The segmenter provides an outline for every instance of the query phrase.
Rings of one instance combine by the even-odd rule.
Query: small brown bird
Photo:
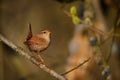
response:
[[[24,43],[29,49],[30,51],[38,54],[38,56],[40,56],[41,57],[39,53],[43,51],[49,46],[50,42],[50,36],[51,32],[47,30],[44,30],[42,31],[38,34],[33,36],[31,26],[31,24],[29,24],[29,32],[27,37]],[[42,58],[41,60],[43,61]]]

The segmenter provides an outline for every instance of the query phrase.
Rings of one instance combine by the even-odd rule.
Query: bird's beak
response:
[[[51,35],[51,32],[48,33]]]

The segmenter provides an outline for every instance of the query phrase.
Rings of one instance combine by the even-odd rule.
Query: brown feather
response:
[[[29,32],[27,36],[25,42],[24,40],[24,44],[27,44],[27,41],[31,39],[33,35],[32,33],[31,24],[30,22],[29,25]]]

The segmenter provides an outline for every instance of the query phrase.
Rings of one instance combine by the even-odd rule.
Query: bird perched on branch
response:
[[[43,63],[43,60],[40,55],[39,53],[45,50],[46,48],[47,50],[48,45],[49,47],[50,41],[50,36],[51,32],[47,30],[44,30],[42,31],[38,34],[33,36],[31,26],[31,24],[29,24],[29,32],[27,37],[24,43],[29,49],[31,52],[37,53],[37,54]]]

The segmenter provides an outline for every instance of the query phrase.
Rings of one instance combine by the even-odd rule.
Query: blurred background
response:
[[[65,0],[1,0],[1,20],[0,33],[1,33],[13,42],[23,48],[28,52],[30,53],[29,51],[23,43],[28,33],[28,23],[32,23],[32,28],[33,34],[37,34],[38,33],[42,30],[47,29],[51,31],[52,33],[51,40],[51,44],[48,49],[43,52],[42,56],[46,62],[47,66],[59,73],[61,73],[65,71],[67,61],[70,56],[70,50],[68,49],[69,45],[69,43],[71,40],[76,29],[74,23],[73,25],[72,19],[65,14],[64,11],[68,11],[68,13],[71,6],[76,6],[78,10],[78,14],[80,17],[83,16],[82,13],[84,10],[82,1],[88,1],[86,0],[82,0],[78,1],[68,0],[63,1]],[[57,80],[51,76],[47,73],[41,70],[30,62],[19,55],[10,48],[4,44],[0,42],[0,80]],[[118,0],[98,0],[101,5],[102,13],[105,19],[107,25],[106,29],[108,29],[105,31],[109,31],[114,25],[114,21],[115,23],[116,16],[115,16],[120,5],[120,1]],[[115,70],[113,73],[114,77],[113,80],[118,80],[120,79],[119,75],[120,71],[120,66],[119,62],[120,58],[120,52],[118,52],[117,53],[111,62],[112,66],[114,62],[115,67],[112,67],[112,72],[115,68]],[[117,51],[120,49],[120,39],[119,37],[116,41],[117,47]],[[96,68],[92,66],[92,69],[96,69],[95,70],[95,71],[89,71],[96,75],[96,72],[94,72],[99,68]],[[93,21],[97,20],[95,25],[98,25],[99,19],[98,20],[93,18]],[[91,80],[88,78],[86,79],[80,79],[83,80]],[[118,32],[119,34],[120,27],[119,25]],[[76,78],[77,79],[70,79],[73,80],[80,80]],[[80,40],[82,44],[82,42],[85,39],[81,40]],[[83,52],[77,54],[84,54]],[[96,77],[100,77],[98,74]],[[94,7],[93,9],[97,11]],[[81,56],[77,58],[78,60]],[[73,58],[74,59],[73,57],[69,59],[69,60]],[[96,0],[92,0],[93,2]],[[86,46],[83,48],[86,48],[87,44]],[[100,78],[96,78],[94,79],[98,79]],[[96,13],[95,16],[97,15]]]

